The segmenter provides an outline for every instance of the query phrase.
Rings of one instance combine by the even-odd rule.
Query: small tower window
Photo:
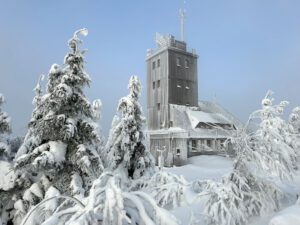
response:
[[[187,59],[185,59],[185,68],[189,68],[189,60]]]
[[[155,89],[155,82],[153,82],[153,86],[152,84],[153,89]]]
[[[160,80],[158,80],[157,83],[157,88],[161,87],[160,86]]]
[[[157,110],[160,110],[160,103],[157,103]]]
[[[169,121],[169,127],[173,127],[173,121]]]
[[[160,67],[160,59],[158,59],[157,62],[157,67]]]
[[[177,84],[177,88],[181,88],[182,86],[181,87],[181,83],[178,79]]]
[[[181,58],[179,57],[177,57],[177,66],[181,66]]]
[[[155,68],[156,64],[155,66],[155,61],[153,61],[152,64],[152,69],[156,69]]]

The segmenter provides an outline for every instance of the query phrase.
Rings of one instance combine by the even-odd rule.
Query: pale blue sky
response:
[[[7,102],[4,108],[11,115],[13,122],[13,129],[16,134],[24,134],[32,111],[33,89],[40,74],[47,74],[51,65],[55,63],[61,64],[67,51],[67,41],[76,29],[84,27],[89,28],[89,36],[84,39],[84,45],[89,51],[86,58],[88,71],[93,82],[87,94],[90,99],[100,98],[103,103],[103,114],[101,123],[104,134],[108,132],[119,98],[127,94],[127,83],[131,74],[138,74],[143,84],[144,90],[141,100],[146,114],[146,72],[145,59],[146,49],[155,47],[154,37],[156,32],[172,34],[179,37],[179,22],[178,11],[182,4],[183,0],[113,0],[99,1],[31,0],[24,1],[0,0],[0,92],[6,96]],[[199,88],[199,99],[211,101],[216,93],[218,102],[244,122],[247,118],[250,112],[260,107],[260,101],[268,89],[272,89],[278,101],[282,99],[290,100],[292,106],[300,104],[300,0],[209,0],[187,0],[186,39],[189,47],[195,48],[200,57],[198,64]]]

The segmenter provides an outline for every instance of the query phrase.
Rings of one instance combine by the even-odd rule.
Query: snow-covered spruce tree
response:
[[[2,159],[6,159],[10,157],[10,147],[8,144],[8,135],[11,131],[11,127],[10,118],[7,113],[2,111],[1,108],[5,100],[3,95],[0,92],[0,160]]]
[[[260,123],[257,130],[253,132],[247,132],[249,124],[248,122],[245,129],[239,131],[230,140],[236,152],[236,156],[231,174],[220,182],[209,181],[204,189],[211,193],[206,206],[205,211],[212,219],[212,224],[229,225],[234,225],[245,224],[252,215],[260,215],[265,211],[278,209],[279,205],[279,201],[282,193],[278,186],[268,177],[277,177],[281,179],[291,179],[293,171],[293,164],[295,160],[295,149],[288,144],[288,131],[286,122],[280,118],[287,103],[284,101],[277,105],[272,106],[271,92],[268,92],[262,102],[263,108],[253,113],[250,117],[250,121],[254,118],[259,119]]]
[[[156,172],[150,179],[138,180],[132,183],[131,187],[133,190],[139,188],[143,191],[150,194],[155,200],[159,206],[169,209],[181,206],[183,202],[186,204],[184,194],[185,196],[186,190],[191,186],[182,176],[178,176],[174,174],[166,172],[161,170]]]
[[[140,84],[137,77],[132,77],[129,84],[130,92],[129,96],[121,99],[118,109],[121,113],[119,117],[117,115],[113,121],[113,125],[107,145],[106,163],[107,167],[100,177],[94,181],[93,185],[87,197],[81,197],[82,189],[76,188],[77,198],[82,199],[80,204],[66,206],[64,202],[57,204],[59,200],[65,199],[65,196],[58,195],[51,199],[46,199],[40,203],[29,212],[24,220],[28,224],[34,225],[36,224],[51,225],[70,224],[74,225],[79,224],[124,225],[173,225],[177,224],[175,217],[164,209],[160,208],[152,197],[141,189],[140,186],[135,184],[145,183],[146,179],[150,180],[150,176],[154,171],[154,166],[152,157],[143,144],[143,134],[142,127],[144,120],[142,116],[141,108],[137,101],[140,90]],[[52,200],[55,207],[47,208],[47,216],[40,218],[37,222],[35,214],[43,215],[46,208],[43,204],[48,204],[52,205]],[[80,183],[77,179],[73,179],[78,181],[72,183]],[[76,187],[82,186],[77,184]]]
[[[289,124],[288,128],[289,128],[290,137],[289,141],[291,146],[296,150],[296,154],[299,158],[300,156],[300,107],[298,106],[292,110],[292,112],[289,117]]]
[[[70,207],[64,207],[59,205],[55,205],[62,196],[58,196],[54,198],[41,202],[39,206],[35,207],[26,217],[24,221],[24,225],[30,224],[35,225],[39,224],[46,225],[79,225],[83,224],[116,225],[170,225],[176,225],[178,224],[175,217],[167,211],[159,207],[151,196],[142,191],[126,191],[122,185],[124,177],[123,175],[110,172],[105,172],[96,180],[95,180],[88,197],[84,200],[85,204],[80,203]],[[49,204],[53,206],[48,208],[50,209],[48,218],[44,221],[43,220],[37,221],[36,218],[37,213],[43,213],[44,204]]]
[[[13,176],[14,174],[9,172],[12,166],[11,163],[12,156],[11,151],[11,147],[9,141],[8,135],[9,135],[11,131],[11,127],[10,118],[7,113],[2,111],[1,107],[5,101],[4,97],[0,92],[0,172],[1,176],[0,187],[0,224],[5,224],[9,219],[9,213],[5,210],[12,208],[11,197],[10,193],[6,191],[14,186]]]
[[[103,169],[101,159],[99,155],[101,140],[98,134],[97,125],[99,113],[98,111],[101,104],[99,100],[94,101],[92,105],[85,96],[82,89],[90,84],[90,79],[84,68],[84,51],[79,49],[81,42],[79,35],[87,35],[87,29],[81,29],[75,33],[69,41],[70,52],[65,57],[63,67],[55,64],[51,67],[48,77],[47,91],[44,95],[41,88],[40,81],[35,89],[36,95],[34,102],[35,107],[29,124],[29,128],[23,144],[18,151],[16,161],[16,168],[19,173],[19,177],[17,181],[21,186],[26,183],[24,191],[18,194],[15,206],[16,210],[15,219],[17,225],[21,219],[31,206],[35,205],[43,199],[49,187],[56,188],[61,194],[70,195],[78,195],[81,189],[81,196],[85,194],[92,185],[92,181],[99,177]]]
[[[270,90],[262,101],[262,109],[254,114],[251,118],[255,118],[256,115],[258,115],[261,121],[258,130],[252,135],[252,139],[256,140],[256,145],[254,145],[254,150],[258,151],[263,155],[260,160],[260,162],[266,171],[274,176],[278,176],[282,179],[291,179],[293,174],[296,158],[296,150],[290,145],[289,136],[289,132],[287,123],[281,118],[284,110],[288,102],[283,101],[278,105],[273,105],[273,100],[272,96],[273,94]]]
[[[292,110],[292,112],[289,117],[289,124],[291,127],[294,133],[300,133],[300,106],[296,107]]]
[[[256,215],[260,215],[265,212],[278,209],[279,199],[281,193],[278,187],[268,180],[266,180],[251,172],[253,164],[249,161],[249,154],[244,154],[238,155],[233,165],[234,169],[229,175],[223,178],[221,182],[207,181],[203,189],[210,194],[205,209],[205,213],[211,217],[211,224],[226,225],[238,225],[247,224],[249,217]],[[259,161],[259,158],[255,159]],[[251,151],[251,149],[246,149]]]
[[[139,178],[143,176],[152,174],[154,169],[154,160],[150,152],[145,146],[143,142],[144,140],[143,128],[145,121],[140,104],[139,105],[138,99],[141,92],[141,85],[137,76],[131,76],[128,87],[130,92],[128,96],[121,98],[117,108],[119,115],[114,118],[108,141],[106,145],[106,150],[107,154],[106,159],[106,165],[112,170],[117,170],[125,171],[125,176],[135,179]]]

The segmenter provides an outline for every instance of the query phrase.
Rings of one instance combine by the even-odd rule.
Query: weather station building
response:
[[[181,22],[181,40],[176,40],[174,36],[156,34],[156,42],[157,48],[147,50],[146,62],[147,66],[147,109],[148,125],[147,135],[150,149],[157,161],[159,155],[162,154],[165,166],[179,165],[184,165],[188,157],[203,154],[220,154],[226,152],[230,146],[226,141],[229,135],[242,124],[235,117],[215,102],[201,101],[198,100],[198,81],[197,64],[198,56],[194,49],[190,50],[187,48],[187,44],[184,40],[184,28],[185,10],[180,10]]]

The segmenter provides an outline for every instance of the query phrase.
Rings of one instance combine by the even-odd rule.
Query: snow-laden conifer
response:
[[[101,103],[98,99],[92,103],[86,98],[83,91],[84,87],[89,86],[91,81],[89,75],[85,72],[84,50],[80,49],[81,40],[79,38],[80,35],[87,35],[87,29],[82,29],[74,33],[68,44],[71,51],[64,57],[64,64],[61,66],[54,64],[51,68],[48,75],[48,80],[46,92],[43,92],[41,83],[44,77],[41,77],[35,89],[36,95],[33,101],[35,107],[29,125],[28,132],[22,145],[18,151],[15,164],[19,175],[18,182],[21,188],[25,188],[23,192],[18,193],[16,206],[23,206],[16,208],[16,215],[23,211],[27,212],[31,206],[35,205],[45,198],[45,194],[50,186],[55,187],[60,193],[69,195],[82,196],[88,191],[92,184],[93,180],[99,177],[103,169],[99,152],[101,148],[101,139],[98,133],[97,124],[99,117],[99,110]]]
[[[236,155],[233,166],[233,171],[220,182],[210,181],[203,189],[211,193],[204,211],[212,218],[212,224],[225,225],[233,225],[246,224],[249,218],[254,215],[261,215],[265,212],[275,210],[279,208],[279,201],[282,196],[280,188],[274,183],[274,179],[278,178],[282,180],[291,179],[294,171],[294,166],[296,159],[295,148],[289,144],[289,132],[287,123],[281,117],[285,108],[288,103],[284,100],[277,105],[272,105],[272,92],[268,92],[266,96],[262,101],[262,109],[255,112],[250,116],[250,122],[252,123],[254,119],[259,119],[259,124],[256,130],[249,131],[248,128],[253,127],[249,122],[243,130],[238,130],[234,136],[230,140],[235,150]]]
[[[288,124],[289,131],[290,137],[289,135],[289,140],[290,146],[294,149],[295,149],[297,157],[299,157],[300,155],[300,107],[298,106],[293,109],[291,114],[289,116],[289,126]]]
[[[114,118],[108,141],[106,147],[107,154],[106,161],[107,166],[112,170],[118,169],[127,171],[126,172],[129,178],[139,178],[142,176],[151,174],[153,172],[154,164],[153,158],[151,154],[144,144],[144,137],[143,130],[145,122],[141,107],[138,101],[141,91],[141,86],[140,82],[136,76],[131,76],[128,87],[130,92],[129,95],[120,99],[117,110],[119,114]]]
[[[260,164],[263,169],[274,176],[278,176],[282,179],[291,179],[293,172],[297,156],[296,154],[296,150],[290,143],[289,137],[290,133],[288,129],[288,124],[282,119],[282,115],[284,110],[288,103],[287,101],[282,101],[277,105],[273,105],[273,101],[272,94],[273,94],[270,90],[262,101],[262,109],[257,111],[252,114],[251,119],[257,119],[260,121],[258,129],[253,133],[251,135],[251,140],[252,150],[260,154],[260,159],[255,161]]]
[[[2,159],[6,159],[10,157],[10,147],[8,143],[8,135],[11,131],[11,120],[7,113],[3,111],[2,110],[1,108],[5,100],[4,96],[0,93],[0,161],[2,157]]]
[[[150,176],[155,170],[152,157],[143,144],[144,139],[143,130],[144,119],[141,107],[138,102],[141,87],[137,77],[133,76],[130,80],[129,86],[130,92],[128,96],[121,99],[118,108],[120,114],[114,117],[108,141],[106,147],[106,170],[99,178],[95,180],[91,189],[87,197],[82,196],[81,180],[77,174],[73,174],[73,180],[71,184],[74,195],[84,203],[84,207],[79,207],[78,204],[74,206],[63,207],[59,206],[42,224],[46,225],[69,224],[92,224],[115,225],[139,224],[152,225],[156,224],[161,225],[177,224],[176,219],[164,209],[160,208],[155,200],[150,194],[145,192],[140,186],[134,184],[144,184],[146,180],[151,180]],[[27,220],[32,222],[32,218]],[[38,212],[40,207],[35,210]]]
[[[58,193],[57,197],[46,199],[33,209],[30,214],[27,214],[25,220],[27,222],[21,225],[29,224],[34,225],[40,224],[45,225],[75,225],[90,224],[113,225],[137,225],[141,224],[148,225],[176,225],[178,224],[175,217],[167,211],[159,207],[151,196],[141,191],[126,191],[122,185],[124,177],[110,172],[104,172],[94,183],[91,189],[88,197],[81,202],[73,198],[73,206],[64,207],[64,204],[57,205],[58,200],[66,198]],[[51,207],[46,207],[51,213],[47,219],[36,218],[37,213],[44,214],[45,204],[50,204]],[[66,200],[71,201],[68,197]]]
[[[138,187],[144,191],[150,194],[155,200],[159,206],[170,209],[181,206],[184,201],[186,203],[184,198],[186,190],[190,187],[189,183],[181,176],[178,176],[174,174],[163,171],[157,171],[150,179],[144,180],[139,180],[132,184],[132,188],[135,189]]]

